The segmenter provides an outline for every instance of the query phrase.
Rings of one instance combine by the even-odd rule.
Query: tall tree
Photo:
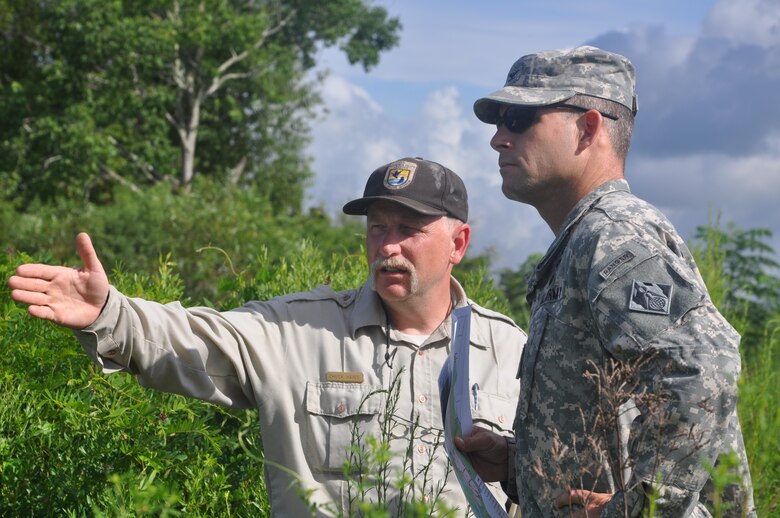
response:
[[[305,149],[313,107],[318,103],[317,82],[308,78],[320,48],[339,45],[350,62],[368,69],[377,63],[381,52],[397,45],[400,22],[366,0],[103,0],[0,0],[0,194],[24,204],[35,199],[48,200],[62,195],[101,199],[117,181],[135,188],[164,181],[187,190],[198,175],[216,175],[235,183],[260,185],[276,208],[292,213],[299,208],[309,170]]]
[[[712,224],[697,227],[693,242],[693,249],[714,301],[725,314],[744,321],[743,344],[759,344],[764,335],[768,321],[780,311],[780,278],[777,274],[780,269],[774,248],[766,242],[773,236],[770,229],[741,229],[731,222],[721,229],[719,218]]]

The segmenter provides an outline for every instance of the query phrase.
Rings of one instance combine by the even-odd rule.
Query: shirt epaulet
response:
[[[338,292],[334,292],[332,288],[328,285],[321,285],[307,292],[293,293],[280,296],[273,299],[279,302],[287,303],[300,302],[315,302],[319,301],[332,300],[342,307],[346,307],[354,301],[356,296],[356,290],[347,290]]]
[[[483,307],[470,300],[469,299],[469,304],[471,304],[473,311],[481,315],[482,317],[493,320],[498,320],[508,324],[516,328],[522,332],[522,330],[510,317],[506,315]]]

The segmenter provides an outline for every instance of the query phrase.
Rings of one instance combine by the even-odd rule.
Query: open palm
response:
[[[27,312],[36,317],[49,320],[74,329],[86,328],[97,319],[106,301],[109,288],[107,277],[89,237],[86,233],[80,233],[76,238],[77,251],[83,262],[83,267],[78,269],[60,266],[52,266],[40,264],[24,264],[18,267],[15,275],[8,279],[12,300],[30,305]]]

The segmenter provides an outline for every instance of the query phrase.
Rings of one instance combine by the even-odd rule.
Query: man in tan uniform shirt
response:
[[[87,352],[106,373],[125,371],[135,374],[142,385],[236,408],[258,407],[265,450],[267,483],[273,516],[303,516],[312,514],[301,497],[302,488],[317,507],[317,515],[353,514],[360,499],[376,499],[375,491],[362,496],[345,480],[343,469],[353,443],[364,449],[367,433],[379,437],[381,425],[389,432],[393,459],[390,477],[411,476],[414,480],[413,498],[440,502],[464,515],[467,504],[440,443],[443,439],[437,378],[449,352],[452,308],[472,304],[470,380],[478,388],[473,413],[477,424],[509,436],[519,390],[515,374],[526,335],[508,318],[471,302],[450,272],[466,253],[470,235],[466,189],[457,174],[435,162],[407,157],[376,169],[368,180],[363,196],[344,205],[345,214],[367,215],[366,248],[371,271],[363,287],[336,293],[328,285],[223,312],[203,307],[185,308],[176,302],[164,305],[126,296],[111,287],[87,234],[77,235],[77,246],[85,266],[80,270],[32,264],[20,266],[9,282],[14,300],[29,304],[29,313],[72,328]],[[385,418],[388,396],[397,385],[398,397],[389,419]]]

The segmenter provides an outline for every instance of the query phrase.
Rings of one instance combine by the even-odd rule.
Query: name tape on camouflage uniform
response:
[[[600,272],[600,276],[605,280],[621,265],[634,259],[635,255],[630,251],[627,251],[622,254],[613,260],[604,268]]]

